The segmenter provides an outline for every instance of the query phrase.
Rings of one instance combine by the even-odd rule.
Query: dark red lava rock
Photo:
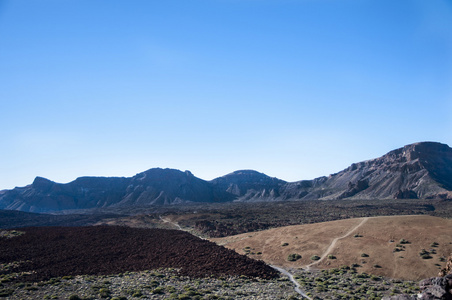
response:
[[[0,274],[34,271],[34,273],[26,276],[20,280],[39,281],[67,275],[99,275],[116,274],[128,271],[137,271],[161,268],[175,268],[180,269],[180,274],[193,277],[243,275],[251,277],[270,278],[279,277],[278,272],[263,262],[254,260],[206,240],[203,240],[183,231],[171,230],[134,228],[115,226],[94,226],[92,227],[40,227],[22,228],[26,233],[21,236],[9,239],[0,238],[0,263],[7,263],[20,261],[24,262],[17,267],[9,270],[1,270]]]

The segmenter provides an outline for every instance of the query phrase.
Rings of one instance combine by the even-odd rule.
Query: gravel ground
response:
[[[234,276],[214,278],[191,278],[183,276],[178,276],[175,269],[161,269],[156,271],[128,272],[116,275],[90,276],[85,275],[81,276],[54,278],[47,281],[30,283],[4,282],[0,284],[0,295],[5,299],[108,299],[116,300],[121,299],[299,299],[294,291],[292,283],[287,278],[271,279],[248,278],[243,276]]]

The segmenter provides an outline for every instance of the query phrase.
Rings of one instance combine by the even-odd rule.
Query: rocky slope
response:
[[[287,184],[281,193],[285,198],[312,199],[340,199],[349,198],[360,199],[393,198],[446,198],[451,197],[452,185],[452,149],[444,144],[429,142],[408,145],[390,152],[379,158],[353,164],[348,168],[338,173],[310,181],[303,181]]]
[[[197,202],[204,203],[238,201],[260,201],[330,199],[391,199],[432,198],[452,199],[452,149],[443,143],[423,142],[409,145],[390,152],[379,158],[353,164],[348,168],[338,173],[325,177],[289,183],[252,170],[237,171],[210,181],[199,179],[188,171],[183,172],[171,169],[151,169],[130,178],[118,177],[83,177],[66,184],[59,184],[38,176],[30,186],[0,191],[0,209],[17,210],[32,212],[42,212],[109,207],[160,205],[166,205]]]

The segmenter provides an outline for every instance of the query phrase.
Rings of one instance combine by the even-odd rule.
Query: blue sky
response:
[[[353,0],[161,0],[1,0],[0,5],[0,146],[0,189],[27,185],[38,175],[59,182],[69,182],[80,176],[130,176],[153,167],[173,168],[192,171],[194,175],[207,180],[241,169],[252,169],[289,181],[309,179],[337,172],[355,162],[378,157],[393,149],[418,141],[436,141],[452,145],[452,2],[443,0],[428,1],[404,0]]]

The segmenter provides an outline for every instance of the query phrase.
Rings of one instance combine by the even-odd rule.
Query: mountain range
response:
[[[395,199],[428,198],[452,199],[452,148],[444,144],[433,142],[422,142],[408,145],[390,152],[381,157],[353,164],[343,171],[316,179],[293,182],[287,182],[253,170],[240,170],[212,180],[206,181],[196,177],[189,171],[184,172],[173,169],[154,168],[130,177],[81,177],[67,184],[62,184],[37,176],[31,185],[0,191],[0,209],[34,212],[51,212],[75,209],[161,205],[175,205],[183,203],[206,203],[240,201],[320,200],[343,199]]]

